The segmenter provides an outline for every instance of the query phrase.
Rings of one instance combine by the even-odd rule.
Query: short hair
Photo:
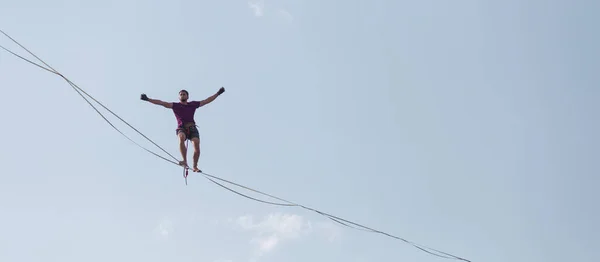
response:
[[[189,94],[187,90],[180,90],[179,93],[183,92],[187,93],[185,94],[189,96]]]

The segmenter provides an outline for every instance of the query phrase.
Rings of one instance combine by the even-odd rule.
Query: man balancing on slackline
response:
[[[198,161],[200,153],[199,142],[199,133],[194,120],[194,116],[196,109],[212,102],[220,95],[226,91],[222,86],[217,93],[201,101],[192,101],[188,102],[189,94],[187,90],[181,90],[179,93],[179,98],[180,102],[166,102],[156,99],[147,98],[146,94],[141,94],[141,100],[147,101],[153,104],[160,105],[173,110],[178,124],[176,131],[179,139],[179,146],[183,160],[178,163],[186,168],[189,168],[187,164],[187,152],[185,144],[185,140],[191,140],[194,146],[193,165],[193,172],[202,172],[198,167]]]

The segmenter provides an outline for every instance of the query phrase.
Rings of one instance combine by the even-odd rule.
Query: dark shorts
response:
[[[186,138],[187,139],[191,140],[193,138],[199,138],[199,133],[196,125],[185,128],[177,128],[176,130],[176,134],[179,135],[179,133],[183,132],[185,134]]]

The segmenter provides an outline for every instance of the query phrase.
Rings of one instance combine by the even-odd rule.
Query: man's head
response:
[[[181,90],[179,93],[179,100],[182,102],[186,102],[188,100],[189,96],[189,95],[188,91],[184,90]]]

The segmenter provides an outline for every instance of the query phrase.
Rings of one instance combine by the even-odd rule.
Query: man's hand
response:
[[[146,95],[147,94],[141,94],[141,95],[140,99],[146,101],[150,100],[149,99]]]
[[[200,100],[199,107],[200,107],[208,104],[215,100],[218,96],[225,92],[225,91],[224,87],[221,87],[218,91],[218,92],[207,98],[201,101]]]

